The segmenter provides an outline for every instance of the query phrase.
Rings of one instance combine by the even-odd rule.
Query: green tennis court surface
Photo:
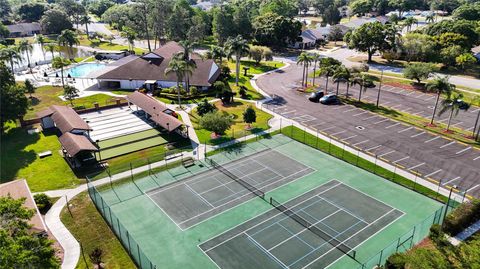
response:
[[[441,214],[442,205],[433,200],[281,135],[243,145],[209,157],[229,172],[223,172],[220,168],[215,169],[210,161],[196,161],[195,165],[188,168],[181,166],[159,173],[102,186],[94,196],[97,206],[141,268],[288,268],[361,268],[360,263],[367,263],[366,268],[372,268],[377,262],[381,264],[396,250],[404,251],[428,235],[429,229]],[[253,186],[266,195],[255,195],[245,187]],[[235,177],[242,179],[250,185],[240,184]],[[290,212],[301,217],[302,221],[295,220]]]
[[[100,149],[105,149],[111,147],[117,146],[123,144],[129,143],[132,141],[136,141],[144,139],[153,137],[158,136],[162,133],[156,129],[150,129],[148,130],[139,132],[121,136],[105,140],[99,141],[98,145],[99,145]]]
[[[293,199],[286,204],[288,211],[273,209],[204,243],[199,247],[221,268],[302,268],[306,267],[317,268],[325,268],[345,254],[355,257],[353,249],[403,215],[403,213],[336,180],[332,180],[301,196]],[[313,225],[314,229],[301,225],[304,219]],[[298,216],[300,220],[291,219],[291,214]],[[320,237],[315,231],[320,230]]]

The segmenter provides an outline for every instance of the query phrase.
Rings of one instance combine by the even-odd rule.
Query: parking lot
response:
[[[320,133],[329,135],[352,146],[365,151],[380,158],[399,165],[405,169],[415,172],[437,184],[441,187],[455,186],[471,195],[480,197],[480,172],[478,168],[480,164],[480,150],[475,148],[428,132],[375,114],[349,105],[335,105],[329,106],[308,102],[306,94],[300,93],[295,90],[299,85],[296,77],[301,77],[302,67],[292,65],[281,72],[276,72],[259,78],[255,83],[268,94],[278,96],[277,102],[268,103],[268,108],[285,117],[296,121]],[[369,89],[366,91],[376,92],[376,90]],[[369,98],[368,94],[364,97]]]

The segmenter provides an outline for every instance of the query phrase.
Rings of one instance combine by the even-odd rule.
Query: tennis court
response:
[[[389,255],[398,251],[406,251],[426,237],[432,224],[438,223],[442,216],[443,205],[436,201],[282,135],[276,135],[208,156],[207,160],[197,160],[193,166],[172,166],[168,170],[135,176],[96,188],[90,185],[89,191],[97,207],[130,254],[141,268],[203,268],[207,269],[272,268],[323,268],[336,269],[351,268],[355,269],[368,268],[384,264]]]
[[[272,203],[275,208],[204,243],[199,247],[221,268],[315,268],[325,268],[345,254],[355,259],[355,247],[402,216],[403,212],[358,191],[336,180],[332,180],[315,189],[288,202],[284,205]]]
[[[263,196],[267,192],[316,171],[276,151],[270,149],[266,149],[254,155],[247,156],[228,163],[222,166],[224,170],[212,169],[184,179],[171,185],[158,187],[147,192],[148,196],[183,230],[197,224],[202,221],[258,196]]]

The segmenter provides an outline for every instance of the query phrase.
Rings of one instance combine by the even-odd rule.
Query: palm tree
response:
[[[191,58],[191,54],[193,53],[196,43],[188,40],[184,40],[179,42],[179,44],[183,49],[183,51],[179,53],[179,57],[182,58],[185,63],[185,74],[184,74],[186,85],[186,90],[189,91],[190,87],[190,82],[189,80],[190,76],[197,67],[197,65],[195,61]]]
[[[306,52],[303,52],[298,56],[297,61],[297,65],[300,64],[304,65],[303,66],[302,79],[302,87],[304,87],[306,85],[305,78],[306,69],[308,65],[312,59]]]
[[[225,49],[223,47],[219,46],[212,45],[210,49],[210,52],[212,56],[212,59],[217,60],[217,61],[219,64],[221,66],[223,62],[223,57],[226,57]]]
[[[426,16],[426,23],[433,23],[435,18],[435,16],[433,12],[429,14]]]
[[[450,92],[447,97],[447,98],[442,101],[442,107],[440,111],[439,110],[439,115],[441,115],[446,112],[450,110],[450,113],[447,125],[446,131],[449,131],[449,126],[450,128],[451,121],[454,115],[457,116],[461,107],[464,105],[463,99],[463,95],[462,93],[454,92]],[[468,110],[469,106],[468,106],[463,110]]]
[[[45,44],[45,46],[46,50],[50,52],[52,56],[52,61],[53,59],[55,56],[54,57],[54,52],[57,51],[57,45],[54,43],[49,43]]]
[[[30,53],[32,52],[33,48],[32,43],[31,45],[27,39],[22,39],[19,44],[18,47],[19,52],[25,52],[26,56],[27,56],[27,60],[28,66],[30,70],[30,73],[32,73],[32,69],[30,61]]]
[[[173,72],[176,76],[177,87],[178,99],[179,106],[181,107],[180,87],[180,83],[183,79],[184,73],[185,75],[185,70],[186,68],[185,63],[181,58],[177,56],[178,57],[173,57],[170,61],[167,68],[165,70],[165,75],[167,76]]]
[[[358,73],[353,76],[352,81],[351,80],[352,85],[356,85],[355,84],[360,86],[360,88],[358,100],[360,102],[361,100],[362,92],[366,91],[367,87],[366,86],[372,83],[373,83],[373,81],[369,76],[365,74]]]
[[[12,73],[13,75],[14,73],[14,64],[19,62],[21,60],[21,56],[19,52],[18,47],[14,46],[9,46],[0,49],[0,61],[5,61],[3,62],[9,61]]]
[[[238,86],[240,69],[240,61],[242,56],[248,55],[249,51],[249,46],[247,42],[241,35],[238,35],[234,38],[228,38],[225,44],[226,49],[228,58],[230,58],[234,55],[235,55],[236,65],[236,81],[235,79],[236,84],[234,85]]]
[[[80,23],[84,25],[85,25],[86,35],[87,35],[87,39],[89,39],[89,35],[88,24],[92,23],[90,16],[88,14],[84,14],[80,19]]]
[[[64,29],[58,37],[57,40],[59,44],[60,45],[67,46],[69,49],[69,57],[72,58],[73,56],[73,47],[74,45],[78,45],[80,43],[77,35],[74,31],[67,29],[65,31]]]
[[[134,42],[136,38],[136,32],[132,29],[129,27],[123,27],[123,29],[121,33],[121,37],[126,38],[129,44],[131,52],[132,51],[134,50]]]
[[[480,111],[479,109],[476,118],[476,119],[472,132],[472,137],[475,137],[473,138],[478,139],[478,135],[480,132],[479,119],[480,121]],[[475,96],[471,101],[470,107],[474,102],[480,102],[480,96]],[[475,132],[477,128],[477,127],[479,127],[476,135],[475,136]]]
[[[320,63],[320,73],[321,75],[325,75],[326,79],[326,84],[324,92],[326,94],[328,90],[328,87],[329,77],[332,76],[339,65],[339,62],[332,58],[323,58]]]
[[[69,101],[70,101],[71,106],[73,107],[73,100],[78,97],[79,97],[79,90],[73,86],[69,85],[65,85],[67,86],[64,86],[64,98]]]
[[[431,81],[427,83],[426,88],[430,91],[437,92],[437,96],[430,124],[433,124],[438,104],[440,97],[442,94],[446,94],[448,97],[455,89],[455,85],[449,83],[449,78],[450,77],[447,76],[443,77],[438,77]]]
[[[339,83],[342,82],[346,82],[347,84],[347,88],[348,88],[349,80],[349,79],[351,75],[349,70],[343,65],[342,65],[337,68],[336,68],[332,77],[337,84],[336,93],[337,97],[339,93]],[[348,89],[347,90],[348,93]]]
[[[316,73],[317,61],[318,63],[321,59],[321,58],[320,54],[316,53],[312,53],[311,56],[312,61],[313,59],[313,79],[312,83],[314,88],[315,86],[315,81]]]
[[[44,45],[45,45],[47,40],[42,34],[38,34],[35,39],[35,42],[38,44],[40,44],[44,60],[46,60],[45,58],[45,54]]]
[[[71,64],[71,63],[68,59],[61,57],[56,57],[52,59],[52,67],[56,69],[60,68],[61,69],[61,73],[62,87],[64,87],[65,89],[64,78],[64,67],[65,67]]]
[[[409,18],[405,19],[404,23],[405,27],[406,25],[407,31],[410,31],[413,24],[417,24],[418,26],[418,20],[416,18],[412,17],[407,17]]]

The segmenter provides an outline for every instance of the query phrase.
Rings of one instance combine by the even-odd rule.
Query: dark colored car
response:
[[[308,97],[309,101],[314,102],[319,102],[320,99],[324,96],[324,92],[322,91],[316,91],[318,92],[314,92]]]
[[[320,103],[327,105],[330,104],[337,104],[339,101],[336,95],[332,94],[328,94],[330,95],[326,95],[319,99]]]
[[[466,102],[462,100],[458,100],[459,103],[460,101],[460,104],[459,109],[464,110],[466,110],[470,108],[470,104],[469,104]]]

